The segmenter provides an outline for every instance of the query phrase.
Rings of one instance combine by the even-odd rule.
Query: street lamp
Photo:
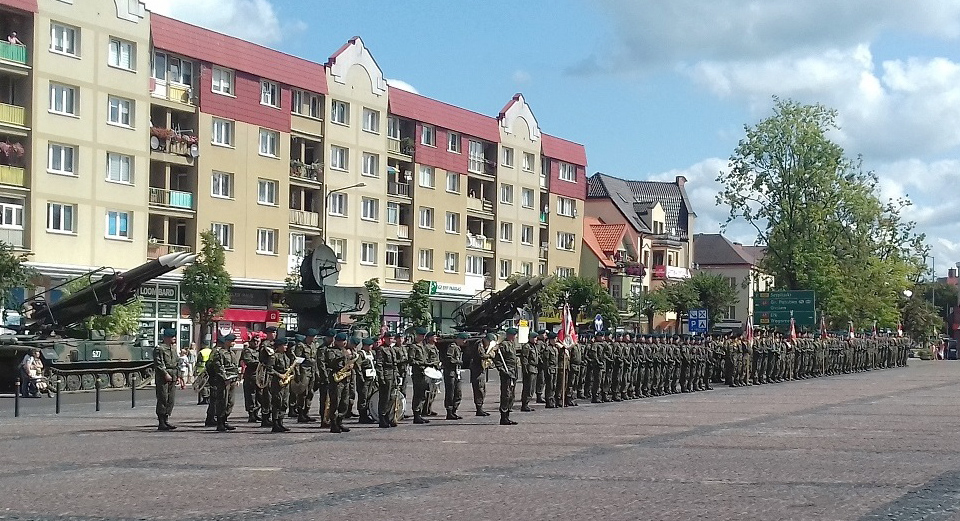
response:
[[[323,245],[327,243],[327,221],[329,200],[329,196],[334,193],[342,192],[351,189],[365,187],[365,183],[361,182],[356,184],[326,191],[325,193],[323,207],[323,227],[321,231],[321,237]]]

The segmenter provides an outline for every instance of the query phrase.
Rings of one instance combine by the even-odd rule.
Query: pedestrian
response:
[[[186,381],[188,375],[189,357],[186,349],[181,349],[178,359],[178,380],[177,382],[181,390],[185,389]]]

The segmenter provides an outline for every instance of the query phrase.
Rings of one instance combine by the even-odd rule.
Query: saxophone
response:
[[[339,383],[349,377],[352,372],[354,367],[356,363],[359,359],[362,354],[358,353],[357,357],[348,359],[345,364],[343,368],[336,372],[333,376],[334,382]]]
[[[279,385],[283,387],[287,386],[295,376],[295,372],[298,366],[302,360],[298,358],[293,362],[285,372],[280,376],[279,381]]]

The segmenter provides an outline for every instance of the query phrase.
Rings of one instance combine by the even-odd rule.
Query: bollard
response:
[[[95,409],[98,413],[100,410],[101,386],[101,382],[98,376],[95,382]]]
[[[131,408],[136,408],[136,379],[137,373],[133,372],[130,376],[131,394]]]
[[[20,401],[21,381],[19,378],[16,380],[15,399],[15,417],[19,417],[20,409]]]
[[[61,379],[57,377],[56,383],[56,387],[55,408],[56,414],[59,414],[61,409]]]

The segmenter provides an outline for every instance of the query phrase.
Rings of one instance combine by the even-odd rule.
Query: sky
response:
[[[727,219],[728,208],[716,206],[717,175],[724,170],[745,129],[771,114],[773,96],[826,105],[838,111],[840,129],[831,135],[851,157],[862,155],[865,167],[878,173],[882,199],[907,196],[915,203],[905,213],[928,236],[939,277],[960,260],[960,206],[954,193],[960,181],[960,0],[572,0],[452,2],[448,0],[389,1],[385,0],[145,0],[154,11],[322,63],[351,37],[360,36],[394,86],[403,83],[421,94],[494,117],[514,94],[522,91],[544,132],[586,145],[590,173],[599,171],[626,179],[669,180],[683,174],[698,219],[694,232],[718,232]],[[756,237],[746,224],[734,222],[723,231],[731,239],[753,245]]]

